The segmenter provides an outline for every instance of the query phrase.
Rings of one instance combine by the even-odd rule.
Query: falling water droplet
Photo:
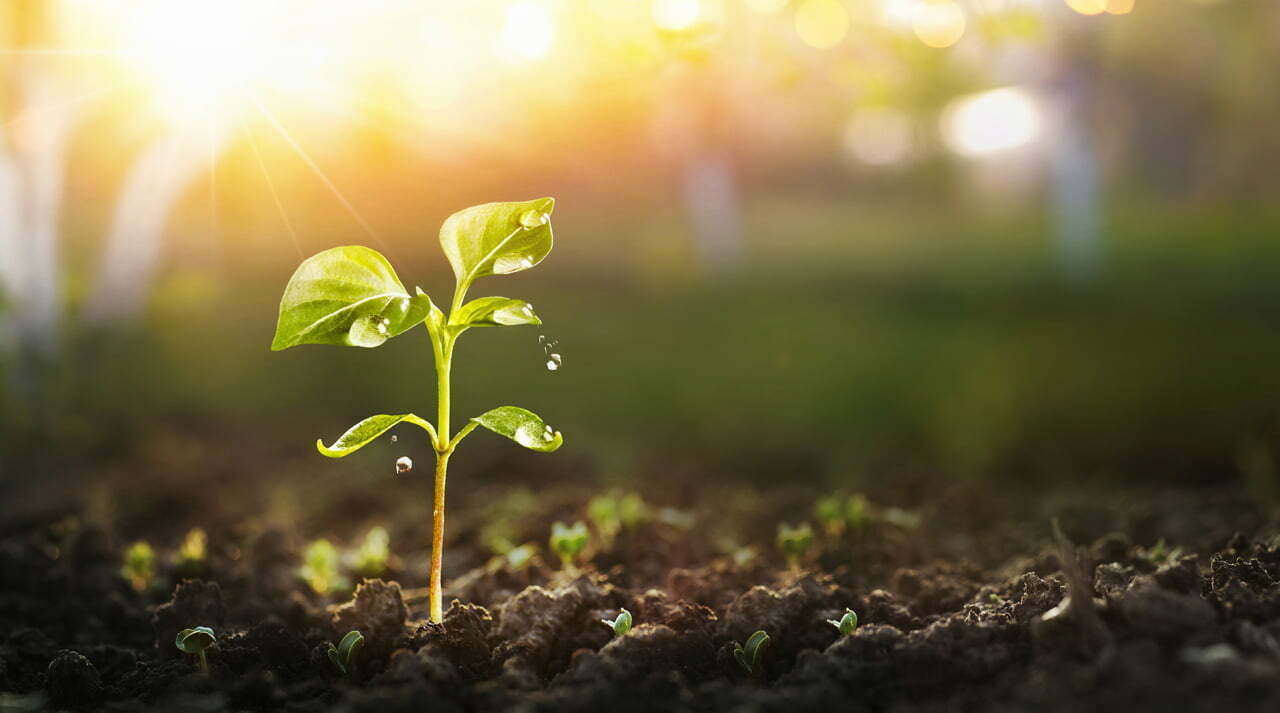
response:
[[[394,434],[390,437],[391,442],[393,442],[393,443],[398,441],[398,436]]]
[[[540,345],[547,343],[546,342],[546,336],[544,335],[539,335],[538,340]]]
[[[403,456],[398,458],[395,465],[396,474],[403,474],[412,470],[413,466],[412,460],[407,456]]]
[[[557,353],[551,353],[546,363],[547,370],[555,371],[559,369],[562,364],[562,357]]]

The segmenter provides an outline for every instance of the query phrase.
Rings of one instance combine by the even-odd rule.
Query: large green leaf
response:
[[[557,450],[563,443],[562,433],[554,430],[535,414],[525,409],[513,406],[501,406],[470,420],[529,449],[541,452],[551,452]]]
[[[280,305],[279,319],[271,348],[279,350],[302,344],[331,344],[366,347],[374,347],[422,322],[430,310],[431,301],[420,289],[414,296],[408,293],[384,256],[364,246],[345,246],[326,250],[304,261],[290,278]]]
[[[550,215],[554,207],[554,199],[548,197],[524,202],[489,203],[465,209],[449,217],[440,230],[440,242],[460,285],[468,286],[478,277],[496,274],[508,274],[531,268],[545,258],[552,248],[553,242]]]
[[[495,296],[475,299],[462,306],[453,317],[453,324],[460,327],[483,326],[502,326],[539,325],[543,323],[534,312],[531,304],[522,300]]]
[[[325,446],[322,440],[317,440],[317,448],[320,453],[331,458],[341,458],[361,448],[401,422],[407,422],[419,426],[429,433],[434,444],[436,437],[434,427],[423,419],[411,413],[396,415],[377,415],[369,417],[354,425],[343,434],[330,446]]]

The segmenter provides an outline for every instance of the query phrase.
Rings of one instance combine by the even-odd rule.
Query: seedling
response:
[[[339,571],[339,552],[327,539],[319,539],[309,544],[304,553],[304,562],[298,573],[317,594],[324,595],[335,589],[345,588],[347,583]]]
[[[646,512],[646,506],[640,495],[634,492],[623,494],[613,492],[593,497],[587,504],[587,516],[606,540],[610,540],[622,530],[634,527],[644,519]]]
[[[872,507],[868,499],[863,494],[854,494],[849,497],[845,504],[845,520],[848,527],[855,531],[863,528],[870,522],[872,515]]]
[[[565,569],[571,568],[575,559],[582,553],[589,541],[589,532],[585,524],[580,521],[575,522],[573,526],[567,526],[562,522],[557,521],[553,524],[549,541],[550,549],[561,559]]]
[[[630,631],[633,626],[633,616],[627,609],[623,608],[614,620],[605,619],[601,619],[602,623],[610,627],[618,637],[626,635]]]
[[[175,644],[178,649],[184,653],[197,656],[198,665],[202,673],[208,674],[208,665],[205,651],[216,642],[213,630],[205,625],[199,627],[183,629],[176,635]]]
[[[178,550],[175,560],[175,564],[191,566],[198,565],[205,561],[207,550],[207,533],[201,527],[196,527],[189,530]]]
[[[303,344],[326,344],[373,348],[423,323],[431,340],[437,381],[437,419],[435,425],[412,413],[371,416],[353,426],[328,447],[318,440],[317,450],[334,459],[351,454],[402,422],[412,424],[426,431],[436,452],[431,560],[429,579],[430,620],[439,623],[443,618],[441,583],[446,473],[450,456],[470,432],[480,425],[537,452],[551,452],[562,446],[562,435],[529,410],[504,405],[469,420],[456,434],[450,430],[451,372],[453,350],[460,335],[473,327],[542,324],[529,302],[501,297],[483,297],[465,302],[467,291],[480,276],[513,274],[533,267],[545,258],[554,245],[550,219],[555,200],[546,198],[523,202],[483,204],[455,213],[444,222],[438,238],[455,274],[456,284],[448,316],[419,288],[410,295],[385,257],[366,246],[349,246],[330,249],[305,260],[291,278],[283,295],[272,350],[279,350]]]
[[[827,622],[833,626],[843,635],[849,635],[854,632],[858,624],[858,618],[855,612],[851,609],[846,608],[845,614],[838,620],[828,619]]]
[[[776,541],[777,545],[792,568],[797,568],[801,559],[809,550],[813,542],[814,534],[810,525],[805,522],[794,527],[786,523],[781,523],[778,529]]]
[[[129,547],[125,554],[123,567],[121,573],[129,582],[135,591],[142,592],[149,586],[155,575],[155,553],[152,547],[145,541],[138,541]]]
[[[734,642],[735,646],[733,654],[735,659],[748,675],[759,678],[763,673],[762,658],[765,649],[771,640],[766,632],[761,630],[753,633],[748,639],[745,646]]]
[[[330,643],[327,653],[330,660],[344,675],[354,678],[356,657],[364,646],[364,636],[357,630],[353,630],[344,635],[337,647]]]
[[[826,532],[834,537],[841,534],[845,527],[845,505],[841,498],[834,496],[824,496],[817,499],[814,506],[814,514],[817,521]]]
[[[390,555],[389,546],[389,536],[385,528],[376,526],[369,530],[354,557],[354,570],[361,576],[368,578],[379,577],[385,573]]]

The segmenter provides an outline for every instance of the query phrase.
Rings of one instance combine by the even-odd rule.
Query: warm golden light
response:
[[[1083,15],[1096,15],[1105,12],[1108,8],[1109,0],[1064,0],[1070,8]]]
[[[954,2],[944,0],[940,2],[918,2],[912,17],[912,27],[920,41],[931,47],[942,48],[950,47],[960,40],[966,30],[966,20],[964,11]]]
[[[760,14],[775,14],[785,8],[788,4],[790,0],[745,0],[745,3],[750,10]]]
[[[848,33],[850,20],[846,6],[837,0],[805,0],[796,8],[795,21],[795,29],[800,38],[805,44],[818,49],[825,49],[833,47],[841,42]]]
[[[499,54],[509,58],[520,60],[536,60],[546,56],[551,48],[554,38],[554,27],[551,13],[545,5],[535,0],[522,0],[511,5],[507,10],[504,24],[500,33],[497,47]]]
[[[914,145],[914,128],[910,117],[900,111],[886,107],[871,107],[857,111],[847,124],[844,134],[844,146],[851,156],[863,163],[874,166],[886,166],[900,163],[909,155]]]
[[[1129,14],[1134,8],[1135,4],[1135,0],[1108,0],[1106,11],[1110,14],[1119,15]]]
[[[956,100],[945,110],[942,121],[943,137],[950,148],[963,155],[974,157],[987,155],[1022,146],[1035,138],[1040,128],[1040,113],[1034,98],[1023,90],[1013,87],[1006,87],[967,96]]]
[[[687,29],[691,27],[699,20],[701,13],[700,0],[654,0],[651,7],[652,17],[656,25],[662,29],[676,31]]]

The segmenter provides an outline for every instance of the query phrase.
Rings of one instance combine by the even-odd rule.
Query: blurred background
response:
[[[0,18],[0,476],[10,509],[56,497],[90,498],[106,481],[153,493],[163,481],[262,494],[305,491],[325,482],[344,497],[390,484],[399,455],[430,463],[430,446],[407,434],[335,462],[312,449],[371,413],[434,412],[434,380],[425,332],[370,350],[311,347],[269,353],[280,293],[300,259],[337,244],[366,244],[389,256],[404,282],[446,302],[454,280],[435,237],[448,214],[475,203],[556,196],[556,250],[539,269],[478,284],[477,292],[530,299],[545,327],[474,331],[461,344],[454,367],[456,419],[508,402],[535,409],[567,436],[554,457],[525,453],[498,439],[475,436],[455,461],[454,490],[502,476],[535,488],[566,479],[639,488],[658,481],[855,488],[917,474],[1013,487],[1101,482],[1117,488],[1232,482],[1270,498],[1280,455],[1280,99],[1280,5],[1266,0],[475,0],[468,2],[241,0],[5,0]],[[563,366],[551,371],[539,335],[555,343]]]

